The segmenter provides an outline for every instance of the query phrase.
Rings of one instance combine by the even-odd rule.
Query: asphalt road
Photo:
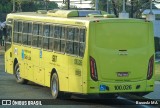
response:
[[[16,83],[14,75],[11,75],[4,72],[4,60],[3,55],[0,55],[0,99],[50,99],[45,101],[53,102],[53,103],[54,107],[55,108],[63,107],[68,108],[82,107],[85,108],[106,108],[121,108],[125,107],[134,108],[149,108],[154,107],[152,108],[157,108],[157,106],[138,105],[135,104],[135,102],[121,97],[117,97],[119,98],[115,100],[107,99],[109,100],[95,99],[98,97],[94,96],[90,97],[91,96],[76,95],[72,95],[71,100],[53,100],[49,88],[38,85],[31,82],[25,85],[19,84]],[[44,106],[47,107],[53,107],[53,106],[47,105]],[[15,106],[14,107],[19,107],[21,108],[22,106]],[[43,106],[38,106],[38,107],[45,107]],[[0,108],[3,107],[5,106],[0,106]],[[12,108],[14,106],[9,106]],[[27,107],[29,106],[24,106],[22,107]],[[31,106],[33,107],[37,107],[37,106]]]

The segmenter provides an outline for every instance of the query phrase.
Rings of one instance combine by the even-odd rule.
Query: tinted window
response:
[[[69,40],[73,40],[74,35],[75,31],[75,29],[73,28],[68,28],[67,32],[68,30],[67,35],[67,39]]]
[[[21,43],[22,41],[22,21],[14,21],[14,31],[13,42],[17,43]]]
[[[60,38],[61,36],[61,31],[62,33],[61,29],[61,26],[57,26],[57,24],[54,29],[54,38]]]
[[[27,35],[28,31],[28,23],[23,23],[23,31],[22,40],[22,44],[28,45],[27,44],[28,42],[27,41],[28,33]]]
[[[32,46],[39,47],[43,46],[42,45],[42,24],[33,24],[33,33],[32,42]]]
[[[58,39],[54,39],[54,51],[56,51],[60,52],[60,40]]]
[[[73,42],[71,41],[67,41],[66,44],[66,53],[73,54]]]

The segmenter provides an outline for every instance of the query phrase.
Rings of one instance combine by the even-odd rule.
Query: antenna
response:
[[[15,12],[15,0],[11,1],[13,2],[13,8],[12,12]]]
[[[95,0],[95,10],[98,10],[98,4],[99,0]]]

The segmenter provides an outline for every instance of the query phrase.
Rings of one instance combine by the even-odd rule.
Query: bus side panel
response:
[[[78,57],[70,56],[68,60],[69,72],[68,71],[69,77],[69,91],[71,92],[75,92],[82,93],[82,59],[81,59]]]
[[[149,24],[148,23],[149,27],[149,55],[154,55],[155,58],[155,52],[154,54],[155,50],[155,48],[154,44],[155,46],[154,41],[154,37],[153,24],[152,22],[148,22]],[[147,80],[146,91],[153,91],[154,89],[155,83],[154,85],[155,79],[155,61],[154,63],[153,70],[153,74],[151,79],[149,80]]]
[[[88,48],[89,50],[88,46],[89,40],[89,36],[92,35],[93,28],[92,25],[91,26],[89,21],[87,24],[86,22],[86,35],[85,39],[86,39],[85,45],[84,58],[83,56],[82,67],[82,82],[83,80],[82,85],[83,85],[82,90],[83,93],[86,94],[88,89],[87,90],[88,82],[88,78],[90,77],[88,69],[90,69],[89,66],[90,66],[88,62],[89,61],[89,57],[88,59],[89,55]]]
[[[5,53],[5,71],[8,73],[13,74],[13,66],[12,53],[12,47],[8,49]]]
[[[92,47],[91,48],[91,44],[93,46],[95,45],[92,43],[94,38],[93,38],[95,34],[95,23],[91,22],[90,21],[88,25],[87,29],[88,27],[86,38],[86,45],[85,54],[83,60],[84,58],[83,69],[83,82],[86,82],[86,84],[84,84],[83,89],[83,93],[92,93],[92,91],[97,92],[98,92],[96,88],[96,85],[98,88],[98,83],[90,80],[93,80],[91,79],[90,68],[90,51]]]
[[[4,38],[6,39],[5,42],[5,52],[4,56],[5,60],[4,59],[5,63],[5,72],[7,72],[11,74],[13,74],[13,67],[12,52],[12,36],[13,32],[12,34],[13,27],[12,29],[12,23],[11,25],[7,25],[7,33],[6,31],[7,36]]]
[[[52,54],[53,56],[52,52],[44,51],[42,51],[42,58],[40,58],[40,67],[44,68],[45,70],[44,75],[45,77],[44,78],[45,82],[44,80],[45,86],[50,87],[50,79],[52,70],[54,66],[52,62]]]
[[[25,67],[23,61],[22,62],[21,52],[23,48],[22,47],[20,44],[15,44],[13,43],[12,51],[13,53],[12,52],[13,59],[13,63],[12,67],[14,64],[15,61],[16,63],[16,59],[19,64],[20,68],[20,75],[22,78],[26,78],[25,71]]]
[[[40,67],[43,67],[45,70],[45,74],[44,72],[45,78],[44,77],[45,82],[44,80],[45,84],[44,85],[48,87],[50,87],[50,82],[52,74],[52,71],[56,71],[56,72],[58,76],[59,80],[60,91],[68,91],[68,65],[67,67],[66,62],[68,62],[68,57],[64,55],[59,54],[49,51],[49,52],[44,50],[43,52],[42,50],[42,58],[40,58]]]

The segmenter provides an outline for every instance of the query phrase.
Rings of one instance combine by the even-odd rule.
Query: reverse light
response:
[[[150,58],[148,65],[148,71],[147,76],[147,80],[150,80],[152,78],[153,74],[154,62],[154,56],[153,54]]]
[[[96,63],[94,58],[90,56],[90,73],[91,77],[94,81],[98,81],[98,77],[97,72]]]

